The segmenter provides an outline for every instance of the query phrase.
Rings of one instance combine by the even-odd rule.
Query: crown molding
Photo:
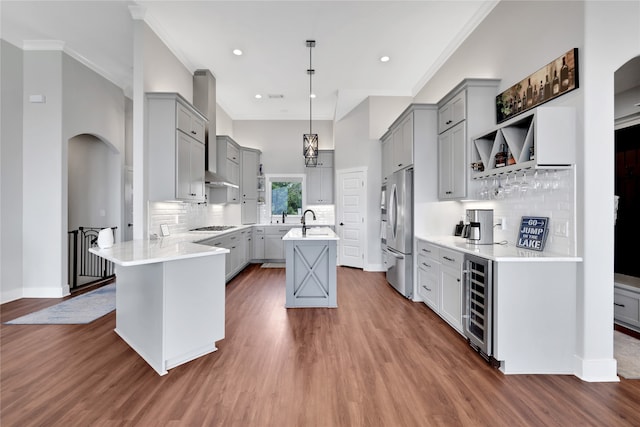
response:
[[[28,51],[63,51],[65,47],[65,42],[58,40],[23,40],[23,50]]]

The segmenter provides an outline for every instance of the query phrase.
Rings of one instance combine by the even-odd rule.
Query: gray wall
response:
[[[0,107],[0,303],[22,297],[22,247],[22,227],[23,223],[22,216],[23,190],[22,167],[23,156],[22,152],[23,88],[23,61],[22,50],[0,39],[0,77],[1,86]]]

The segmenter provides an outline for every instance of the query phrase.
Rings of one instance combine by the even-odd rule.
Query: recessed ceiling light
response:
[[[388,62],[390,59],[390,57],[385,55],[385,56],[380,57],[380,61],[383,62]]]
[[[241,56],[243,53],[243,51],[239,49],[234,49],[233,52],[233,54],[237,56]]]
[[[255,97],[257,99],[261,99],[262,97],[262,95],[260,94],[256,94]]]
[[[316,98],[316,94],[315,93],[311,93],[310,96],[310,98]]]

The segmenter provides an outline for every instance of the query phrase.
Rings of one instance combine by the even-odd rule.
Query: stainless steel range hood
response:
[[[230,182],[226,179],[206,169],[205,174],[205,185],[212,187],[226,187],[239,188],[239,186]]]
[[[193,82],[193,104],[208,120],[205,130],[205,147],[206,152],[205,161],[205,185],[213,187],[228,187],[239,188],[239,186],[230,182],[226,177],[217,174],[217,155],[216,132],[216,82],[215,78],[209,70],[203,69],[194,71]]]

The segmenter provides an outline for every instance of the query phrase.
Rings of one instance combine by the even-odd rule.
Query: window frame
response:
[[[304,212],[306,208],[306,174],[265,174],[265,202],[267,206],[267,211],[270,218],[277,216],[272,213],[272,182],[301,182],[301,195],[302,205],[301,212]],[[302,215],[287,215],[287,218],[293,219],[300,219]],[[291,220],[286,222],[292,222]]]

